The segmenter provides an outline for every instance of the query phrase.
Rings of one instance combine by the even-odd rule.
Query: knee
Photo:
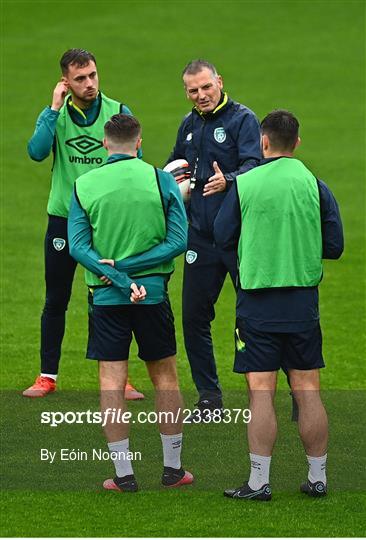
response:
[[[176,367],[175,359],[164,361],[161,361],[166,363],[155,367],[156,369],[150,367],[150,377],[155,390],[160,391],[179,391],[179,385]]]
[[[44,314],[53,315],[53,316],[62,315],[67,311],[67,309],[70,297],[70,293],[60,290],[56,291],[47,291],[45,303],[43,311]]]
[[[208,328],[209,330],[211,321],[214,319],[214,316],[208,312],[203,313],[198,311],[198,310],[183,311],[182,317],[183,327],[185,331],[192,331],[196,332],[201,333],[202,329]]]
[[[275,394],[274,393],[276,389],[277,376],[277,372],[251,372],[246,374],[246,378],[249,390],[251,394],[258,391]]]
[[[317,393],[320,389],[320,382],[319,371],[318,369],[312,370],[298,370],[290,369],[289,372],[290,385],[293,392],[316,391]]]
[[[100,391],[124,391],[127,381],[127,363],[123,362],[109,362],[99,361],[99,375]]]

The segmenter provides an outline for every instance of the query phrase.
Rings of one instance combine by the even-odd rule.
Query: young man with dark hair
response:
[[[163,449],[164,466],[162,484],[168,488],[192,483],[194,477],[181,467],[182,425],[182,403],[176,371],[176,348],[174,322],[167,291],[168,280],[174,269],[173,258],[185,250],[187,238],[186,214],[178,187],[172,176],[136,158],[141,145],[141,130],[137,119],[120,113],[112,117],[105,125],[104,145],[108,152],[107,164],[83,175],[76,180],[69,216],[68,233],[71,255],[86,268],[86,281],[91,293],[89,310],[89,337],[87,357],[98,360],[102,414],[107,415],[108,409],[125,410],[123,391],[127,380],[129,349],[133,333],[138,345],[140,358],[146,362],[147,369],[156,392],[156,405],[159,418],[159,426]],[[104,429],[116,473],[115,478],[104,481],[105,489],[121,491],[138,491],[131,462],[127,455],[129,447],[129,423],[113,423],[110,417]],[[101,288],[101,278],[106,286]]]
[[[28,152],[32,160],[43,161],[53,150],[53,157],[51,189],[47,206],[48,218],[48,226],[45,239],[45,266],[46,298],[41,320],[41,371],[34,384],[23,392],[23,396],[32,398],[43,397],[56,390],[56,382],[61,354],[61,347],[65,329],[65,316],[71,294],[76,262],[69,254],[67,239],[67,220],[73,185],[76,178],[82,174],[102,164],[107,156],[103,144],[103,128],[106,120],[116,113],[122,112],[132,114],[129,107],[107,97],[99,91],[99,82],[95,58],[93,54],[83,49],[70,49],[64,53],[60,61],[62,76],[54,90],[51,106],[44,109],[37,120],[35,131],[28,145]],[[128,383],[125,396],[129,399],[141,399],[145,396],[138,392]]]
[[[239,285],[237,295],[236,353],[234,371],[245,374],[248,387],[252,417],[248,429],[251,469],[249,481],[239,488],[226,490],[225,496],[234,498],[270,500],[269,473],[271,458],[277,432],[276,416],[273,403],[277,379],[277,371],[282,368],[288,372],[291,388],[299,408],[298,429],[309,463],[308,481],[301,486],[301,491],[312,497],[324,496],[327,492],[326,469],[328,430],[326,413],[320,397],[319,369],[324,366],[318,304],[318,285],[322,278],[322,259],[339,259],[343,250],[343,236],[341,219],[335,198],[327,186],[315,177],[303,163],[292,156],[300,141],[298,134],[299,123],[293,114],[284,110],[275,110],[261,122],[261,140],[263,159],[257,168],[237,177],[235,185],[225,200],[215,222],[215,240],[222,249],[237,249],[239,264]]]
[[[237,175],[245,172],[256,166],[260,159],[260,140],[259,123],[254,113],[247,107],[230,99],[223,89],[223,80],[212,63],[199,59],[189,63],[183,70],[183,82],[186,95],[193,105],[192,111],[185,116],[179,128],[175,146],[167,162],[182,158],[188,161],[192,176],[190,201],[187,207],[189,222],[188,247],[184,269],[183,288],[183,326],[185,345],[194,383],[199,394],[196,413],[192,416],[191,421],[209,420],[212,411],[222,408],[222,393],[217,373],[211,334],[211,324],[215,316],[215,305],[228,272],[234,283],[236,272],[236,252],[223,251],[215,245],[213,237],[213,226],[215,218]]]

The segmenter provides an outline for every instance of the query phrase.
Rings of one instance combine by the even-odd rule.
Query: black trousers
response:
[[[46,293],[45,303],[41,318],[41,347],[40,352],[42,373],[57,374],[61,355],[61,347],[65,329],[65,316],[71,294],[73,280],[77,263],[70,255],[67,237],[67,218],[50,215],[44,243],[45,253],[45,271]]]
[[[199,393],[200,399],[208,399],[221,400],[222,394],[217,374],[211,334],[211,323],[215,317],[215,311],[214,307],[224,283],[227,273],[229,273],[235,285],[237,270],[237,257],[236,252],[225,252],[218,249],[214,244],[212,240],[201,236],[190,227],[188,241],[188,248],[184,267],[183,290],[183,326],[185,346],[191,370],[193,380]],[[233,304],[232,309],[236,309]]]

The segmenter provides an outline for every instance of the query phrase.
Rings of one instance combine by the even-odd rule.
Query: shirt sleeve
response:
[[[323,259],[338,259],[342,255],[344,248],[343,228],[339,208],[336,200],[333,194],[326,184],[320,180],[317,180],[319,192],[321,212],[322,239],[323,249]]]
[[[256,116],[252,113],[247,113],[243,118],[240,126],[237,138],[237,144],[239,163],[239,167],[234,171],[225,174],[224,176],[228,183],[232,183],[237,176],[244,173],[258,165],[261,158],[260,139],[260,126]]]
[[[140,254],[132,256],[120,261],[116,261],[115,266],[118,270],[124,270],[129,274],[150,268],[171,260],[185,251],[187,247],[187,216],[179,189],[172,175],[168,173],[158,170],[158,176],[164,204],[166,216],[166,226],[167,230],[165,239],[159,244]]]
[[[232,189],[231,189],[226,196],[221,206],[214,223],[214,238],[218,247],[224,250],[236,250],[237,248],[241,232],[241,214],[237,188],[237,183],[235,179]]]
[[[35,130],[28,144],[28,153],[31,159],[37,161],[42,161],[49,155],[54,141],[57,120],[59,116],[59,112],[51,109],[50,107],[46,107],[39,116],[37,120]]]
[[[183,143],[184,141],[183,133],[185,122],[186,121],[183,121],[180,126],[178,130],[176,141],[175,145],[168,159],[165,164],[166,165],[171,162],[177,159],[186,159],[185,154]]]
[[[124,272],[121,272],[107,264],[102,264],[98,262],[102,257],[96,251],[92,249],[92,233],[88,217],[78,201],[75,188],[72,197],[68,221],[68,236],[70,255],[85,268],[99,276],[104,275],[110,279],[115,287],[121,289],[123,293],[128,294],[132,282]]]

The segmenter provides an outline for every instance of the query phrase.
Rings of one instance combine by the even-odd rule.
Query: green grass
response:
[[[364,199],[364,1],[222,1],[193,2],[2,2],[1,106],[2,237],[2,328],[1,389],[12,391],[7,406],[3,406],[2,473],[2,536],[363,536],[363,490],[362,402],[366,376],[365,358]],[[172,147],[179,122],[189,108],[182,89],[179,72],[190,59],[205,56],[217,65],[230,95],[253,109],[260,118],[275,107],[289,108],[300,118],[302,143],[297,155],[331,187],[339,202],[344,223],[346,247],[342,260],[326,262],[320,296],[326,370],[321,373],[331,419],[330,474],[332,481],[330,497],[323,501],[304,500],[298,492],[298,481],[306,469],[294,426],[288,422],[288,406],[284,395],[278,400],[281,428],[273,464],[274,500],[268,504],[242,504],[223,499],[221,490],[242,481],[247,471],[245,427],[231,425],[227,432],[187,428],[183,458],[197,476],[197,486],[177,492],[165,492],[158,488],[160,465],[149,453],[139,469],[142,492],[120,497],[100,491],[100,483],[112,470],[108,462],[88,471],[71,464],[48,469],[37,463],[35,451],[47,437],[47,431],[39,431],[37,407],[52,408],[62,404],[62,392],[41,404],[25,403],[18,393],[31,382],[38,369],[39,319],[44,297],[43,249],[51,160],[38,164],[30,161],[25,150],[38,113],[51,101],[52,90],[59,76],[58,59],[67,47],[85,46],[96,54],[103,92],[128,104],[144,126],[144,158],[161,166]],[[86,336],[86,292],[79,268],[69,309],[59,382],[60,390],[75,392],[97,390],[96,365],[84,359]],[[216,309],[217,315],[213,328],[218,367],[227,402],[245,401],[243,378],[232,373],[234,308],[234,292],[227,281]],[[192,385],[182,340],[180,305],[182,263],[180,259],[170,289],[177,325],[179,376],[190,406],[192,402]],[[153,392],[144,367],[133,348],[130,371],[134,381],[151,397]],[[82,444],[81,434],[60,431],[60,443]],[[136,447],[146,448],[145,430],[137,425],[132,438]],[[98,426],[87,432],[87,443],[104,445]],[[151,443],[161,457],[156,433],[151,430]],[[155,473],[149,476],[149,463]],[[286,388],[283,377],[279,387]]]

